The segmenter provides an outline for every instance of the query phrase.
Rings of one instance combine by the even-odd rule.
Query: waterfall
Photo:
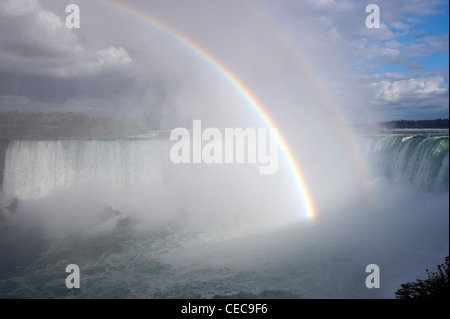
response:
[[[364,148],[366,156],[371,162],[376,174],[385,176],[395,181],[407,183],[428,191],[438,191],[436,192],[448,191],[449,187],[449,139],[447,130],[447,135],[441,134],[433,134],[405,132],[398,134],[390,134],[367,137],[364,140]]]
[[[81,185],[98,184],[108,187],[113,187],[120,191],[130,192],[138,187],[145,188],[164,185],[164,162],[169,153],[165,148],[169,146],[166,140],[142,139],[140,140],[60,140],[38,141],[14,141],[9,144],[6,154],[3,189],[5,193],[23,199],[38,199],[49,195],[55,191]]]

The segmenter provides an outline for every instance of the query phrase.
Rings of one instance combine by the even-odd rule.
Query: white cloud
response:
[[[35,0],[6,0],[0,3],[0,14],[5,16],[16,17],[26,15],[40,10],[41,8],[40,4]]]
[[[396,49],[400,48],[402,45],[401,43],[395,40],[392,40],[386,43],[386,47]]]
[[[408,63],[407,68],[412,69],[417,69],[423,65],[414,60],[415,57],[425,57],[435,53],[448,51],[448,45],[449,41],[448,34],[442,35],[430,35],[428,30],[424,30],[423,18],[429,18],[436,14],[442,14],[446,4],[441,0],[419,1],[420,0],[394,1],[381,0],[377,2],[380,9],[381,28],[377,29],[367,29],[364,23],[366,18],[365,7],[367,3],[357,2],[352,2],[352,7],[346,12],[334,12],[330,10],[324,13],[332,17],[329,28],[335,28],[348,44],[348,54],[352,62],[354,70],[373,73],[374,68],[388,64],[402,64]],[[416,34],[421,31],[427,34],[421,38],[404,37],[412,33]],[[327,7],[331,7],[336,3],[332,0]]]
[[[188,4],[170,0],[156,1],[135,1],[136,5],[196,41],[239,75],[255,83],[256,93],[270,100],[277,100],[278,89],[273,83],[275,78],[280,81],[302,80],[303,73],[297,71],[295,51],[301,52],[336,95],[349,91],[345,104],[360,92],[334,88],[336,83],[345,83],[349,65],[358,75],[390,70],[389,64],[395,64],[398,71],[402,65],[409,69],[396,75],[382,74],[378,77],[370,76],[365,80],[358,79],[360,85],[370,88],[377,106],[398,105],[406,107],[433,102],[443,105],[441,97],[448,93],[446,75],[442,84],[433,76],[421,74],[428,66],[414,58],[448,50],[448,36],[433,36],[428,33],[421,38],[402,37],[405,33],[416,34],[413,29],[421,30],[422,18],[439,12],[440,0],[377,1],[381,11],[381,29],[368,29],[365,25],[367,2],[350,0],[266,1],[255,1],[256,9],[242,5],[240,1],[212,1],[195,0]],[[150,97],[142,105],[164,105],[173,116],[170,107],[181,108],[188,104],[188,98],[179,99],[179,91],[192,97],[192,104],[198,104],[198,96],[204,96],[206,86],[213,87],[209,81],[203,86],[204,76],[211,76],[207,67],[194,55],[162,32],[153,32],[151,26],[119,14],[94,1],[86,1],[82,6],[83,22],[80,30],[66,30],[64,23],[64,5],[58,0],[0,0],[0,29],[8,32],[0,32],[0,73],[41,75],[47,77],[71,79],[86,83],[85,76],[93,76],[101,82],[111,74],[107,71],[114,70],[120,78],[133,77],[147,92],[142,95]],[[211,94],[211,99],[201,104],[216,103],[217,94]],[[287,89],[282,99],[289,94],[305,95]],[[75,99],[88,94],[76,94]],[[369,105],[365,100],[357,105]],[[269,89],[261,89],[267,82]],[[279,84],[283,89],[291,86]]]
[[[65,23],[60,17],[53,12],[44,10],[37,1],[19,0],[0,2],[2,20],[8,27],[8,33],[0,33],[0,58],[2,62],[0,71],[66,78],[76,76],[91,75],[110,70],[124,70],[132,66],[133,62],[128,53],[123,47],[110,46],[106,49],[95,51],[88,50],[80,41],[75,32],[71,29],[66,28]]]
[[[112,46],[107,49],[98,51],[97,54],[97,61],[100,66],[108,65],[127,68],[133,64],[133,62],[128,53],[123,47],[118,47]]]
[[[403,63],[405,64],[404,65],[407,69],[411,70],[415,70],[423,68],[424,66],[422,62],[414,61],[407,61]]]
[[[407,80],[396,80],[392,81],[386,80],[372,83],[371,86],[375,91],[376,95],[375,95],[379,102],[400,102],[403,100],[409,100],[413,99],[420,100],[428,99],[439,95],[446,94],[449,89],[441,87],[445,79],[441,76],[433,76],[435,77],[421,78],[411,78]]]
[[[449,47],[449,38],[448,34],[437,36],[427,36],[413,43],[410,42],[402,43],[397,40],[401,35],[394,33],[389,29],[388,29],[379,34],[374,35],[369,32],[364,33],[365,37],[364,38],[352,43],[351,46],[357,50],[353,51],[363,64],[365,60],[376,59],[382,63],[397,64],[405,62],[408,58],[429,56],[435,53],[448,51]],[[384,39],[389,41],[383,43]]]
[[[396,64],[402,62],[404,59],[401,55],[399,50],[398,49],[386,48],[382,48],[380,51],[380,59],[384,62],[392,64]]]
[[[408,78],[406,74],[398,73],[381,74],[365,77],[371,81],[368,88],[372,89],[373,95],[372,105],[378,109],[385,119],[403,119],[418,118],[427,119],[448,117],[449,100],[449,91],[445,84],[448,80],[445,75],[440,74],[442,71],[425,74],[415,73]]]
[[[373,41],[377,41],[390,40],[395,39],[396,35],[388,25],[384,23],[380,23],[380,28],[378,29],[370,29],[366,28],[362,29],[362,35],[366,37],[370,40]]]
[[[394,21],[391,25],[394,29],[399,30],[408,30],[411,26],[411,25],[403,23],[404,22],[397,21],[395,23]]]
[[[407,47],[407,54],[412,57],[423,56],[427,56],[437,52],[444,52],[449,50],[449,36],[450,35],[446,34],[441,36],[428,36],[424,38],[418,43],[414,43]]]
[[[353,4],[351,1],[345,0],[308,0],[309,4],[313,7],[317,9],[323,9],[332,10],[336,12],[345,12],[350,10],[353,8]]]

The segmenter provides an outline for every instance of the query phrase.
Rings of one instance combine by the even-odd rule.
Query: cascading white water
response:
[[[52,140],[48,141],[16,141],[11,143],[7,149],[6,158],[3,189],[5,193],[23,199],[36,199],[45,197],[59,190],[81,185],[87,185],[101,181],[104,188],[113,185],[116,190],[124,192],[132,192],[137,188],[150,188],[155,185],[159,187],[164,187],[164,161],[167,156],[168,141],[156,140]]]
[[[428,191],[448,191],[449,187],[449,142],[448,131],[406,131],[395,134],[378,135],[364,138],[364,147],[366,155],[371,161],[377,175],[385,176],[395,181],[401,182],[415,186]]]
[[[45,197],[59,190],[82,185],[94,185],[100,183],[101,187],[112,188],[121,193],[130,193],[164,187],[171,175],[169,167],[174,168],[169,163],[170,140],[158,139],[125,139],[121,140],[60,140],[38,141],[13,141],[7,148],[4,175],[3,190],[6,194],[23,199],[36,199]],[[416,133],[391,134],[366,137],[364,141],[365,152],[375,170],[375,176],[385,176],[396,181],[405,182],[429,191],[447,191],[449,187],[449,142],[448,135],[427,135]]]
[[[0,228],[0,256],[9,256],[0,260],[0,297],[163,298],[233,297],[238,298],[392,298],[399,284],[424,276],[424,269],[437,265],[448,252],[448,134],[408,133],[365,136],[363,145],[372,166],[373,177],[388,177],[376,186],[376,201],[372,202],[352,193],[344,203],[331,206],[314,225],[286,217],[298,201],[298,194],[286,187],[291,180],[259,175],[257,166],[177,166],[169,161],[170,141],[157,139],[18,141],[10,143],[6,156],[4,192],[19,199],[19,210],[12,221],[36,220],[36,226],[16,230],[11,237]],[[139,222],[124,230],[118,228],[115,220],[87,222],[76,228],[70,227],[85,215],[97,215],[104,205],[110,205]],[[83,289],[69,292],[64,285],[65,265],[76,263],[81,268]],[[372,262],[381,267],[381,289],[367,289],[365,267]],[[317,179],[327,187],[327,176],[318,174]],[[332,202],[333,198],[322,196],[320,200]],[[280,220],[291,222],[275,226]],[[56,235],[52,229],[62,229]]]
[[[70,219],[84,212],[86,216],[98,214],[103,206],[113,206],[128,214],[132,213],[152,222],[173,220],[182,216],[194,224],[212,223],[221,228],[224,223],[234,223],[238,220],[243,226],[258,224],[258,227],[272,227],[276,224],[285,224],[302,216],[292,204],[299,201],[291,196],[291,201],[284,200],[284,196],[289,196],[289,191],[296,188],[286,187],[287,191],[273,185],[282,185],[283,172],[276,176],[260,175],[256,164],[222,165],[174,164],[170,158],[170,150],[174,143],[168,139],[129,139],[116,140],[71,140],[15,141],[10,143],[7,150],[3,186],[3,192],[10,197],[25,202],[38,200],[42,203],[52,203],[52,207],[66,207],[62,212],[55,212],[61,219]]]

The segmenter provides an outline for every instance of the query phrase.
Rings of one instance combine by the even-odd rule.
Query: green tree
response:
[[[397,299],[448,299],[450,296],[449,265],[449,255],[445,259],[445,263],[437,266],[438,270],[437,272],[433,272],[426,270],[428,278],[424,280],[418,278],[416,282],[401,284],[401,288],[396,291],[395,294]]]

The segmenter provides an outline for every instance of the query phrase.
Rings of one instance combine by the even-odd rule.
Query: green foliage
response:
[[[445,263],[437,266],[438,270],[437,272],[433,272],[426,270],[428,278],[424,280],[419,279],[415,282],[401,284],[401,288],[396,291],[395,294],[397,299],[448,299],[450,296],[449,265],[449,255],[445,259]]]

